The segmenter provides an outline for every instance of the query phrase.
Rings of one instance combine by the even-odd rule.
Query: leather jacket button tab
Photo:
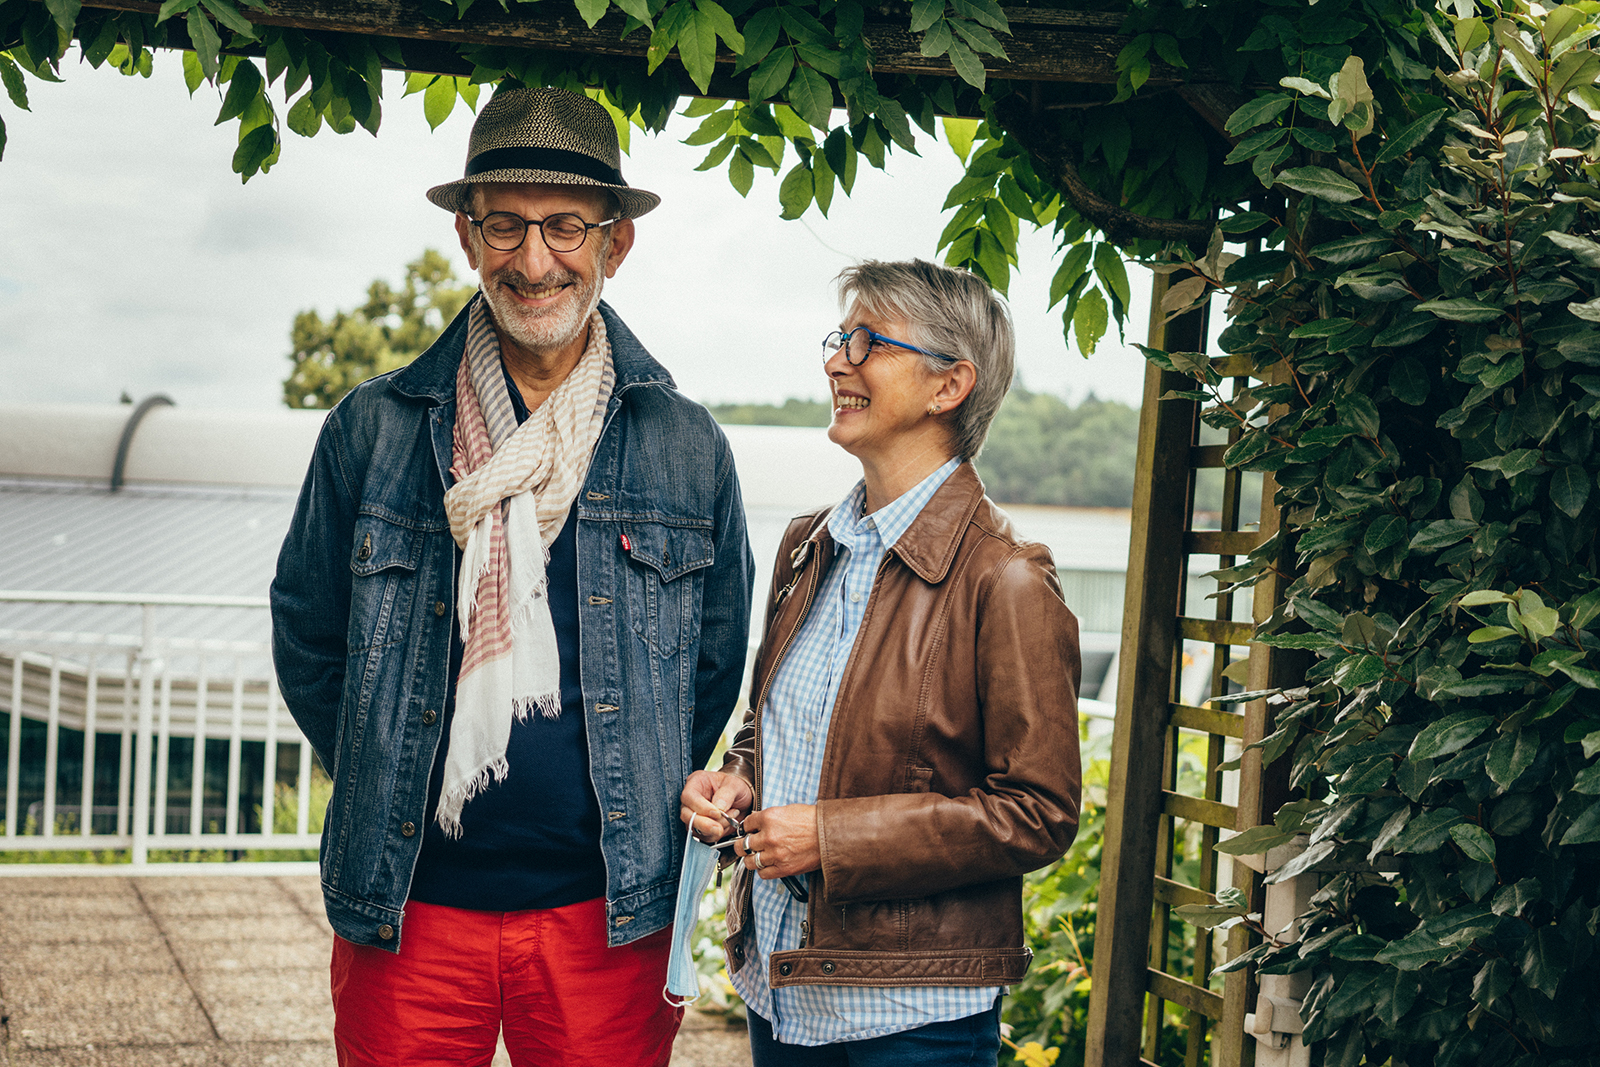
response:
[[[833,975],[836,970],[836,964],[831,960],[822,962],[820,967],[821,971],[824,975]]]
[[[442,617],[447,613],[447,605],[442,601],[436,601],[434,608],[435,616]]]
[[[437,712],[433,709],[427,709],[422,713],[421,720],[424,726],[430,726],[434,724],[437,719]]]
[[[736,960],[742,961],[745,957],[745,951],[742,945],[738,945],[733,948],[733,954]]]
[[[414,836],[416,832],[416,828],[413,822],[407,821],[401,825],[401,832],[403,836],[408,838]]]
[[[780,964],[778,969],[780,976],[787,977],[792,973],[793,967],[791,963],[785,962]]]
[[[394,939],[395,931],[392,925],[388,924],[381,924],[377,931],[379,938],[386,941]]]

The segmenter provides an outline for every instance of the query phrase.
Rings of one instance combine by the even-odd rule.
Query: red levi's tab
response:
[[[620,542],[623,549],[631,554],[632,549],[631,542],[625,532],[620,535]]]

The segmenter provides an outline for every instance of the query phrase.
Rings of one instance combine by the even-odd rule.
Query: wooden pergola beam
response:
[[[462,20],[440,19],[441,4],[425,0],[269,0],[270,11],[247,9],[247,16],[257,24],[306,30],[375,35],[448,45],[469,44],[574,52],[592,56],[645,57],[650,33],[640,28],[624,36],[625,18],[613,9],[591,29],[568,4],[517,5],[510,14],[489,3],[476,4]],[[1115,85],[1115,58],[1130,39],[1115,33],[1122,19],[1117,14],[1024,8],[1006,9],[1013,36],[1002,39],[1010,59],[980,56],[991,79]],[[861,35],[873,53],[875,73],[954,77],[958,76],[946,57],[929,58],[920,54],[921,39],[902,23],[868,22]],[[1206,79],[1199,71],[1183,72],[1154,60],[1148,86],[1159,87]],[[84,7],[154,14],[160,9],[156,0],[85,0]],[[732,65],[738,57],[723,49],[717,56],[719,64]]]

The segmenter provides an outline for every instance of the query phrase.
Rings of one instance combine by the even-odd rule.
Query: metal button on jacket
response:
[[[393,939],[395,932],[393,926],[389,924],[383,924],[379,926],[377,933],[380,939],[385,941]]]
[[[820,969],[824,975],[833,975],[836,970],[836,964],[831,960],[822,962]]]
[[[416,828],[413,822],[408,821],[402,824],[401,829],[402,835],[408,838],[414,836],[416,832]]]
[[[787,976],[792,972],[793,966],[790,962],[785,962],[780,964],[778,969],[780,976]]]
[[[437,714],[435,710],[431,709],[426,709],[422,714],[421,719],[424,726],[432,726],[437,719]]]
[[[442,617],[447,613],[447,605],[442,601],[436,601],[434,608],[435,616]]]

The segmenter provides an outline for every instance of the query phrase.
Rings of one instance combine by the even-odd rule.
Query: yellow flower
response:
[[[1039,1043],[1031,1041],[1017,1048],[1015,1062],[1026,1067],[1053,1067],[1061,1051],[1056,1047],[1044,1048]]]

